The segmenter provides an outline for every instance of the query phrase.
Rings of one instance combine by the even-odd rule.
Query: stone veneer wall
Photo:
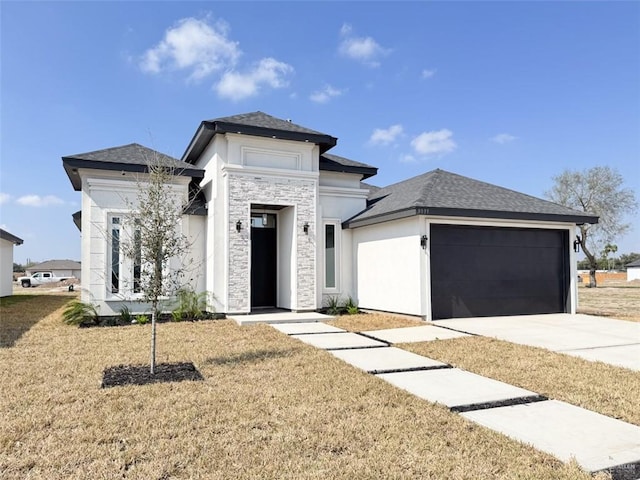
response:
[[[250,207],[252,203],[292,206],[296,207],[295,232],[296,240],[292,242],[296,249],[293,261],[296,267],[296,272],[292,274],[292,281],[296,282],[296,295],[291,301],[295,310],[316,310],[316,229],[317,181],[312,179],[259,177],[228,173],[229,210],[228,225],[229,243],[228,312],[249,312],[251,308],[250,303]],[[236,221],[242,220],[243,228],[239,234],[236,230]],[[309,235],[304,234],[303,227],[305,222],[309,222]]]

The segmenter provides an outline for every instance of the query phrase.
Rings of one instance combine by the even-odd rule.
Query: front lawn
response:
[[[506,479],[591,479],[589,475],[550,456],[474,424],[440,406],[430,404],[346,364],[326,352],[315,349],[264,325],[240,327],[229,321],[160,324],[158,328],[159,362],[193,362],[205,380],[100,389],[103,371],[115,365],[148,363],[150,325],[83,329],[64,325],[60,319],[61,305],[55,296],[31,299],[0,310],[0,330],[13,332],[22,321],[27,327],[0,348],[0,479],[100,478],[153,479],[345,478]]]

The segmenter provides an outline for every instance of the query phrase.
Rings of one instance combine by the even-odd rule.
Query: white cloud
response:
[[[343,94],[344,90],[337,89],[327,84],[323,89],[315,91],[311,94],[309,98],[314,102],[319,103],[326,103],[332,98],[337,97]]]
[[[380,45],[371,37],[360,37],[352,36],[352,27],[347,24],[343,24],[340,31],[341,36],[344,37],[339,47],[339,53],[344,56],[359,61],[368,66],[377,68],[380,64],[379,59],[389,54],[392,50],[384,48]]]
[[[201,20],[192,17],[179,20],[176,25],[167,30],[163,39],[154,47],[146,51],[140,61],[140,68],[145,72],[156,74],[169,70],[187,70],[191,72],[189,78],[193,80],[199,80],[215,72],[233,67],[241,54],[238,43],[227,38],[229,27],[225,22],[219,21],[214,24],[210,24],[207,18]]]
[[[399,159],[400,162],[403,163],[414,163],[418,160],[412,155],[408,154],[403,154]]]
[[[457,146],[452,138],[453,133],[447,129],[443,129],[438,131],[434,131],[424,132],[416,137],[411,141],[411,145],[416,153],[423,156],[444,154],[452,152]]]
[[[491,138],[490,140],[494,142],[499,144],[503,144],[511,142],[517,139],[518,138],[514,136],[506,133],[501,133]]]
[[[403,128],[401,124],[391,125],[388,129],[375,129],[370,137],[369,142],[372,145],[388,145],[396,141],[396,140],[403,132]]]
[[[435,75],[436,71],[435,69],[423,69],[421,73],[422,80],[423,79],[427,79],[432,77]]]
[[[0,192],[0,205],[9,202],[12,197],[8,194]]]
[[[236,101],[253,96],[259,93],[261,87],[265,86],[273,88],[282,88],[288,85],[286,77],[294,71],[293,67],[285,63],[272,58],[264,58],[254,65],[253,69],[246,73],[241,73],[234,71],[229,71],[224,74],[214,88],[220,97],[226,98]]]
[[[33,194],[19,197],[16,201],[19,204],[24,206],[39,207],[44,207],[48,206],[61,205],[65,203],[64,201],[57,197],[53,195],[47,195],[42,197],[38,195]]]

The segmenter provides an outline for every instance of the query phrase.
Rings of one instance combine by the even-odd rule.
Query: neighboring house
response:
[[[23,240],[0,228],[0,297],[8,296],[12,295],[13,287],[13,250],[14,246],[23,244]]]
[[[62,162],[74,188],[82,193],[82,210],[73,216],[82,233],[82,266],[84,282],[83,300],[99,303],[101,315],[117,313],[120,306],[141,296],[133,290],[135,270],[119,246],[120,238],[133,228],[127,224],[127,205],[134,201],[149,158],[160,155],[176,167],[173,186],[175,194],[192,201],[180,227],[194,242],[190,257],[201,266],[191,285],[195,290],[212,292],[218,313],[246,313],[272,307],[301,311],[321,309],[329,297],[354,298],[361,308],[409,314],[431,319],[458,317],[567,312],[576,313],[576,264],[573,246],[577,224],[596,223],[599,218],[526,195],[438,169],[385,188],[369,187],[361,182],[378,173],[375,167],[327,153],[338,141],[333,137],[260,112],[202,121],[180,161],[135,144],[64,157]]]
[[[625,265],[627,278],[627,281],[640,280],[640,260],[637,260]]]
[[[49,260],[44,262],[31,266],[26,269],[26,275],[30,276],[35,273],[40,272],[52,272],[54,277],[69,277],[73,276],[79,280],[81,279],[81,262],[70,260]]]

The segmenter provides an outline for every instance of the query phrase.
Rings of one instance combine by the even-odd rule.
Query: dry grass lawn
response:
[[[578,292],[579,303],[578,312],[587,314],[610,317],[637,322],[640,321],[640,282],[634,281],[622,284],[618,283],[604,283],[595,288],[579,287]]]
[[[424,325],[423,321],[406,316],[377,313],[371,313],[367,314],[345,315],[337,317],[333,320],[327,322],[327,323],[343,329],[356,332],[372,330],[418,326]]]
[[[103,369],[119,364],[147,363],[150,325],[104,328],[80,329],[62,324],[60,317],[62,300],[54,295],[1,306],[0,316],[3,343],[0,352],[0,479],[104,478],[149,479],[293,478],[558,479],[591,479],[574,464],[565,465],[550,456],[471,423],[442,407],[427,403],[343,363],[326,352],[309,347],[265,325],[240,327],[229,321],[160,324],[158,330],[159,362],[193,361],[206,380],[99,389]]]

